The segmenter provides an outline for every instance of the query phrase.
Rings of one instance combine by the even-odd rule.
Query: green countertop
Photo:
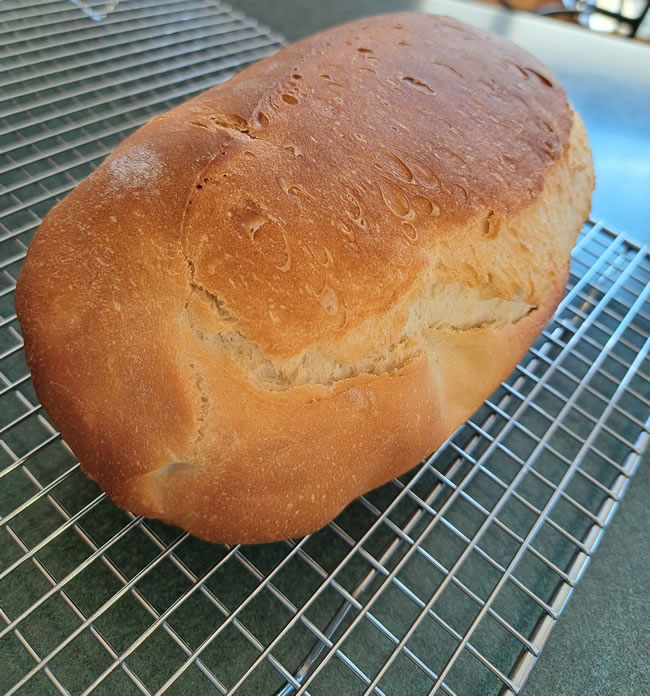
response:
[[[647,694],[650,689],[650,664],[647,657],[650,640],[650,519],[648,513],[648,495],[650,491],[650,457],[646,453],[611,523],[555,628],[523,692],[524,696],[614,696]]]
[[[650,455],[645,454],[621,504],[552,634],[523,692],[524,696],[597,696],[642,695],[650,692],[650,668],[648,658],[650,638],[650,517],[647,512],[650,489]],[[645,158],[650,149],[650,126],[648,113],[627,109],[628,116],[621,121],[621,104],[602,103],[602,95],[595,91],[595,78],[606,77],[607,64],[621,70],[637,47],[621,40],[598,37],[578,28],[559,26],[550,21],[539,20],[539,46],[529,48],[552,66],[561,76],[573,101],[587,123],[595,154],[599,185],[594,201],[594,215],[646,242],[650,241],[650,216],[643,214],[650,204],[644,192],[650,179],[650,167],[640,170],[638,180],[622,190],[616,172],[633,166],[625,157],[633,158],[635,149]],[[233,6],[283,34],[290,42],[327,27],[364,15],[408,9],[424,9],[448,13],[449,4],[411,0],[330,0],[326,2],[311,0],[232,0]],[[575,39],[575,59],[570,66],[557,64],[564,58],[558,45],[546,47],[546,31],[552,44],[555,29]],[[639,70],[635,76],[642,84],[625,85],[624,97],[641,100],[650,93],[643,82],[650,82],[650,71]],[[459,2],[457,15],[470,22],[474,12],[484,25],[486,11],[497,17],[492,9]],[[491,27],[512,36],[513,15],[503,15],[503,22]],[[584,50],[599,50],[598,66],[595,55]],[[628,139],[630,147],[621,146]],[[646,62],[650,67],[650,51]]]

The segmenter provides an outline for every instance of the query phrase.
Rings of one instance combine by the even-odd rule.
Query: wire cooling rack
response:
[[[79,465],[41,409],[31,387],[13,304],[14,285],[29,241],[45,212],[80,180],[128,133],[157,113],[226,77],[234,70],[277,49],[281,39],[226,6],[201,1],[6,2],[1,9],[0,54],[4,71],[0,77],[0,648],[0,692],[28,694],[236,693],[245,694],[518,694],[619,501],[647,443],[650,406],[650,257],[647,250],[593,222],[586,225],[575,249],[568,292],[554,318],[510,378],[435,455],[412,472],[357,500],[322,531],[303,539],[262,546],[218,546],[199,541],[175,529],[119,510],[80,472]]]

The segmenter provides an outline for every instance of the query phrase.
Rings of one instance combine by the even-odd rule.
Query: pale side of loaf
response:
[[[512,370],[548,320],[564,292],[571,248],[589,209],[594,180],[591,155],[583,126],[554,75],[528,53],[504,40],[447,18],[403,13],[354,22],[293,45],[149,123],[125,140],[92,175],[49,213],[31,244],[15,296],[36,394],[87,472],[123,508],[178,525],[198,536],[220,542],[262,542],[300,535],[322,527],[355,497],[414,467],[460,425]]]

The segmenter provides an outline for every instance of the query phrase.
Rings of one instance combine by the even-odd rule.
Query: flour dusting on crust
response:
[[[161,173],[163,168],[163,161],[161,155],[146,145],[136,145],[118,154],[108,162],[108,167],[111,177],[111,190],[136,188],[144,184],[149,188]]]

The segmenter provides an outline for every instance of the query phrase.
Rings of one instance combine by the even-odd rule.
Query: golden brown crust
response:
[[[353,498],[414,466],[460,425],[513,368],[555,308],[564,286],[570,250],[589,208],[594,173],[584,130],[553,75],[520,48],[448,19],[405,14],[360,21],[292,46],[151,122],[127,139],[98,169],[47,216],[30,247],[15,297],[36,393],[87,471],[120,506],[179,525],[212,541],[267,541],[312,531],[327,522]]]
[[[186,253],[194,260],[196,281],[223,300],[243,332],[267,353],[288,355],[332,333],[350,327],[394,305],[429,261],[426,251],[436,239],[480,215],[491,214],[495,231],[499,219],[524,207],[541,191],[546,167],[559,159],[567,145],[572,118],[564,90],[550,71],[522,49],[494,35],[464,25],[452,19],[414,13],[368,19],[340,27],[295,44],[192,101],[190,124],[199,129],[230,128],[234,138],[203,172],[191,201],[183,234]],[[251,271],[259,276],[264,295],[249,292]],[[203,239],[217,219],[220,234]],[[385,282],[386,264],[392,267],[391,284]]]

